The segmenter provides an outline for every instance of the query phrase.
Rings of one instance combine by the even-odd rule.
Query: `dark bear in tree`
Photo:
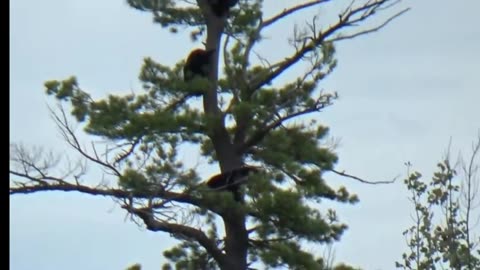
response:
[[[240,202],[242,197],[239,191],[239,186],[247,181],[249,176],[253,173],[258,172],[257,168],[249,166],[246,166],[239,168],[219,174],[212,176],[207,182],[207,186],[212,189],[220,191],[228,190],[233,193],[234,199],[238,202]]]
[[[222,17],[229,13],[230,8],[234,7],[238,2],[238,0],[208,0],[208,2],[210,6],[212,11],[217,17]]]
[[[211,56],[215,50],[208,50],[208,51],[201,49],[194,49],[189,55],[187,59],[183,70],[184,74],[184,81],[190,81],[196,76],[204,77],[204,78],[208,77],[209,72],[212,61]]]

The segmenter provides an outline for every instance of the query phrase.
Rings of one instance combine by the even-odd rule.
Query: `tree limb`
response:
[[[271,25],[277,21],[290,15],[296,12],[315,5],[330,1],[331,0],[317,0],[298,5],[292,8],[284,9],[281,13],[274,16],[273,17],[263,21],[262,18],[260,23],[257,28],[254,34],[249,38],[246,46],[245,47],[244,61],[242,69],[244,74],[246,73],[246,70],[250,53],[261,31],[265,28]]]
[[[278,67],[267,76],[258,81],[256,84],[252,85],[252,89],[256,90],[262,87],[281,74],[291,66],[298,62],[300,60],[308,53],[314,50],[331,36],[339,30],[345,27],[351,26],[358,22],[365,20],[379,10],[386,4],[392,0],[376,0],[374,1],[369,1],[363,5],[352,9],[351,7],[347,8],[343,13],[339,15],[339,20],[332,26],[331,26],[326,30],[318,33],[314,33],[315,35],[310,42],[295,53],[278,64]],[[394,18],[399,16],[409,9],[405,9],[405,10],[395,15],[384,23],[380,28],[384,26]],[[359,13],[363,13],[359,18],[351,18]],[[394,2],[391,6],[399,2]]]
[[[329,105],[330,105],[330,96],[325,96],[323,100],[321,96],[317,102],[312,107],[306,108],[297,112],[280,117],[276,120],[269,124],[265,124],[263,128],[255,132],[246,142],[239,146],[237,151],[240,153],[244,153],[246,151],[251,147],[257,144],[272,130],[280,126],[284,122],[295,117],[319,111]]]
[[[291,235],[290,236],[274,238],[264,239],[265,240],[255,239],[250,239],[249,242],[253,245],[261,248],[265,248],[269,246],[272,243],[277,242],[281,242],[291,240],[295,238],[295,236]]]
[[[154,198],[159,198],[189,204],[200,207],[204,207],[204,202],[199,198],[197,198],[188,194],[168,191],[157,191],[153,192],[145,191],[129,191],[121,189],[109,188],[99,188],[78,184],[73,184],[62,180],[62,183],[48,183],[44,180],[41,185],[30,185],[24,184],[20,186],[10,187],[10,195],[19,194],[26,194],[44,191],[61,191],[70,192],[74,191],[97,196],[108,196],[120,199],[126,199],[132,197],[143,199]],[[32,177],[16,172],[9,171],[11,174],[29,179],[30,181],[41,182]],[[51,179],[58,181],[55,177]]]
[[[387,181],[371,181],[365,180],[353,175],[348,174],[343,171],[343,172],[338,171],[334,169],[330,169],[330,171],[338,175],[353,179],[354,179],[362,183],[369,184],[387,184],[394,183],[399,176],[397,176],[391,180]]]
[[[349,35],[344,36],[340,36],[336,38],[333,38],[328,40],[329,42],[333,42],[348,39],[352,39],[358,36],[367,34],[375,32],[379,30],[385,26],[393,20],[398,17],[410,10],[410,8],[407,8],[397,13],[381,24],[375,27]]]
[[[331,1],[332,0],[317,0],[315,1],[307,2],[303,4],[298,5],[292,8],[286,9],[284,9],[281,13],[276,15],[271,18],[266,20],[261,24],[261,28],[263,28],[267,27],[272,24],[281,19],[296,12],[315,5]]]
[[[161,231],[165,232],[170,233],[178,237],[192,239],[198,242],[201,246],[205,248],[208,253],[221,265],[226,265],[226,259],[225,255],[217,246],[214,240],[209,238],[203,231],[184,225],[178,224],[159,221],[154,218],[154,216],[148,208],[144,208],[138,209],[128,206],[122,206],[128,211],[136,215],[143,220],[148,230],[153,231]]]
[[[130,143],[130,148],[117,156],[114,161],[114,164],[118,164],[122,161],[129,157],[133,152],[138,144],[141,142],[141,136],[140,136],[134,140],[134,141]]]
[[[109,196],[118,199],[138,198],[139,199],[162,199],[166,203],[170,201],[189,204],[201,208],[207,208],[213,212],[221,215],[224,211],[220,205],[212,203],[208,200],[190,194],[204,184],[202,183],[186,189],[181,192],[175,192],[169,191],[164,188],[157,188],[150,190],[141,191],[137,190],[133,191],[129,190],[114,188],[110,188],[99,185],[95,187],[81,185],[75,176],[75,184],[60,178],[48,175],[45,171],[39,169],[35,164],[25,163],[29,160],[13,160],[19,162],[22,167],[22,171],[9,170],[9,174],[32,181],[28,183],[20,181],[11,180],[14,185],[9,188],[10,195],[19,194],[27,194],[44,191],[62,191],[67,192],[74,191],[97,196]],[[37,175],[31,175],[28,168],[32,168]],[[209,191],[206,188],[205,192]]]
[[[58,115],[50,108],[49,108],[52,115],[63,136],[69,145],[73,147],[76,150],[83,156],[89,160],[100,165],[105,168],[111,170],[116,176],[120,176],[121,174],[114,166],[97,158],[90,155],[83,150],[74,132],[69,125],[64,109],[60,106],[60,110],[62,118]]]

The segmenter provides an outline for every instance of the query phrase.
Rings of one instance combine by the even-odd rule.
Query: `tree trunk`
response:
[[[242,158],[236,153],[227,130],[226,130],[223,117],[218,106],[217,88],[218,74],[218,64],[220,43],[225,21],[225,19],[212,16],[207,16],[207,39],[206,50],[215,49],[212,59],[212,65],[209,76],[210,81],[215,82],[212,86],[205,94],[203,98],[204,111],[207,116],[214,117],[213,131],[210,135],[219,163],[222,172],[228,171],[242,166]],[[218,262],[221,270],[246,270],[247,266],[248,238],[248,234],[246,228],[246,216],[241,204],[237,204],[233,209],[228,209],[222,214],[225,230],[225,250],[226,260],[222,262]]]
[[[224,220],[226,234],[225,245],[227,264],[222,270],[243,270],[247,269],[248,236],[245,224],[245,215],[240,207],[236,207],[235,209],[231,209],[231,213],[229,217],[224,217],[223,222]]]

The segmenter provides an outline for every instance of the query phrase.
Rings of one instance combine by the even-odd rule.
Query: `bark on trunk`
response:
[[[205,94],[203,98],[203,102],[205,114],[210,117],[214,117],[215,121],[210,138],[211,139],[219,161],[220,168],[222,172],[228,171],[242,166],[242,158],[236,152],[230,137],[225,127],[224,119],[218,106],[217,86],[218,76],[218,63],[221,37],[225,23],[225,19],[212,16],[211,12],[204,10],[204,14],[207,14],[206,18],[207,26],[207,35],[206,50],[215,49],[212,59],[212,65],[209,76],[210,81],[214,82],[211,88]],[[222,270],[246,270],[247,266],[248,240],[248,234],[246,228],[246,216],[242,206],[239,204],[230,209],[226,209],[222,216],[225,228],[226,235],[225,240],[225,260],[217,262]],[[206,1],[198,0],[199,4],[205,9]]]
[[[231,215],[223,219],[225,225],[226,237],[225,241],[226,259],[228,263],[226,267],[221,270],[246,270],[247,268],[248,237],[248,235],[245,224],[245,215],[239,206],[235,208],[237,209],[232,209]]]

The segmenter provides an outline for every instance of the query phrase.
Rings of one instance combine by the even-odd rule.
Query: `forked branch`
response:
[[[51,114],[59,129],[66,142],[71,146],[79,153],[84,157],[93,162],[100,165],[104,168],[112,172],[115,176],[119,176],[122,174],[114,166],[107,161],[102,161],[96,153],[95,148],[95,157],[89,154],[81,147],[80,143],[68,121],[65,110],[60,106],[60,115],[56,113],[51,109],[50,110]]]
[[[290,67],[302,59],[308,53],[313,51],[329,38],[342,29],[346,27],[355,26],[356,23],[363,21],[375,14],[376,12],[399,3],[398,1],[388,0],[377,0],[373,1],[368,1],[364,4],[358,7],[348,7],[339,17],[338,21],[327,29],[314,34],[310,41],[292,55],[284,60],[274,65],[276,67],[269,75],[262,78],[250,88],[255,91],[271,81],[281,74]],[[352,37],[372,32],[382,28],[394,19],[408,11],[408,8],[403,10],[392,16],[382,24],[373,28],[356,33],[351,35]],[[337,36],[337,40],[341,39]],[[335,40],[335,37],[330,40]],[[348,36],[343,37],[347,38]]]

